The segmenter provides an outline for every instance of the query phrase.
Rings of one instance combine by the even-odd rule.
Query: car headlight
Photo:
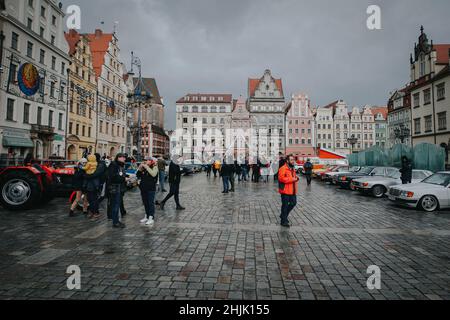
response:
[[[346,181],[347,179],[347,177],[343,176],[343,178],[342,176],[340,180],[342,181]]]
[[[414,192],[404,191],[402,191],[401,196],[409,198],[412,198],[414,196]]]
[[[366,187],[370,185],[369,184],[368,182],[364,182],[362,185],[364,186],[362,187]]]

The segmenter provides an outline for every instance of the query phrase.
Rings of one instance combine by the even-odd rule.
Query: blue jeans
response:
[[[294,195],[286,195],[282,194],[281,197],[282,203],[281,214],[280,216],[281,220],[281,224],[288,223],[288,217],[290,213],[295,207],[297,204],[297,197]]]
[[[155,198],[156,192],[154,191],[141,190],[141,196],[145,209],[147,220],[150,216],[154,218],[155,208]]]
[[[120,222],[119,219],[119,212],[121,204],[122,198],[122,196],[120,192],[116,192],[118,193],[112,193],[110,194],[111,206],[111,212],[113,224],[116,224]]]
[[[164,190],[165,177],[166,175],[165,171],[161,170],[159,172],[159,177],[160,191]]]
[[[230,177],[226,176],[222,176],[224,191],[224,192],[228,192],[230,188],[229,183],[230,185]]]

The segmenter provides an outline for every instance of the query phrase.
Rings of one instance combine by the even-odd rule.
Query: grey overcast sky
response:
[[[91,32],[100,26],[106,33],[113,30],[114,22],[118,21],[118,34],[122,60],[129,66],[131,50],[142,59],[144,77],[155,77],[166,106],[166,129],[175,128],[175,101],[187,93],[232,93],[234,97],[247,96],[247,78],[260,77],[268,67],[274,76],[283,79],[284,91],[287,99],[294,93],[303,92],[309,94],[313,105],[323,106],[337,99],[344,99],[350,106],[375,105],[386,105],[390,92],[405,85],[409,79],[409,56],[420,33],[420,25],[424,25],[426,34],[437,43],[450,43],[450,0],[314,0],[93,0],[62,0],[65,9],[70,4],[79,4],[82,14],[82,32]],[[382,30],[369,31],[366,26],[367,7],[372,4],[381,6]]]

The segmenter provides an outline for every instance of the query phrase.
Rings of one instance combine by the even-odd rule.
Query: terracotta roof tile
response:
[[[449,56],[450,44],[434,44],[433,47],[434,49],[437,53],[437,63],[440,64],[449,64]]]
[[[260,83],[262,79],[251,79],[251,77],[248,81],[249,95],[249,97],[253,97],[257,88]],[[284,96],[282,83],[282,79],[274,79],[277,87],[280,92],[282,96]]]
[[[372,114],[375,116],[380,113],[381,113],[384,119],[387,119],[388,112],[388,108],[383,106],[384,107],[372,107],[371,110]]]
[[[75,30],[74,29],[70,29],[68,33],[66,31],[64,34],[66,40],[69,46],[69,55],[72,56],[76,51],[76,49],[77,45],[81,38],[80,34]]]
[[[93,61],[93,66],[97,79],[101,74],[103,65],[105,60],[105,56],[109,48],[110,43],[113,39],[113,33],[104,33],[100,30],[98,28],[94,34],[86,34],[89,40]]]

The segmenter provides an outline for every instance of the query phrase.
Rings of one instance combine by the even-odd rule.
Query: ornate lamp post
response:
[[[127,96],[129,100],[130,105],[138,108],[138,113],[137,136],[137,161],[142,161],[142,152],[141,148],[142,132],[142,104],[150,102],[153,97],[149,89],[148,92],[145,87],[142,79],[141,68],[142,65],[140,59],[131,52],[131,71],[127,74],[132,77],[136,74],[133,71],[133,67],[136,66],[139,70],[137,82],[134,89]],[[133,82],[134,85],[134,79]]]
[[[409,137],[410,133],[410,129],[406,127],[402,124],[401,124],[395,129],[394,130],[394,134],[397,141],[398,138],[401,142],[403,144],[406,138]]]
[[[357,139],[354,134],[352,136],[347,139],[347,142],[352,146],[351,151],[352,155],[353,154],[354,146],[358,141],[358,137]]]

